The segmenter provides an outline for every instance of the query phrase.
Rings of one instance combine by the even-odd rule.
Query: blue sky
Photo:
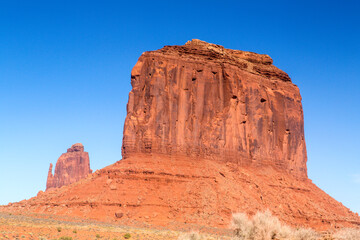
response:
[[[35,196],[39,190],[44,190],[50,162],[55,163],[58,157],[73,143],[82,142],[90,155],[92,170],[100,169],[121,159],[122,132],[130,86],[130,72],[142,52],[161,48],[165,45],[182,45],[188,40],[195,38],[222,45],[229,48],[268,54],[273,58],[274,64],[289,74],[295,84],[299,86],[302,95],[305,118],[305,130],[308,153],[308,173],[313,182],[347,207],[360,213],[360,162],[358,151],[360,147],[360,106],[360,73],[360,5],[355,1],[140,1],[133,2],[109,1],[14,1],[0,1],[0,205]]]

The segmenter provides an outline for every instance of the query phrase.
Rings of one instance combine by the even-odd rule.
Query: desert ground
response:
[[[13,240],[18,239],[55,240],[74,240],[76,239],[81,240],[98,239],[105,240],[136,239],[141,240],[143,239],[154,240],[177,239],[183,235],[187,233],[185,232],[165,229],[153,228],[130,227],[122,225],[118,225],[72,218],[67,219],[63,217],[40,215],[31,215],[27,214],[21,215],[16,215],[9,213],[0,213],[0,240],[9,239]],[[203,233],[202,236],[209,240],[222,239],[231,239],[230,234],[207,234]]]

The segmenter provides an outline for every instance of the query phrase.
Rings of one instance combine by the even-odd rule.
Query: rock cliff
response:
[[[67,149],[67,153],[62,154],[57,161],[55,169],[55,175],[52,174],[53,165],[51,163],[49,168],[47,182],[46,186],[46,190],[57,188],[76,182],[88,176],[92,171],[90,168],[89,154],[86,152],[84,152],[84,147],[81,143],[77,143],[73,145],[72,144],[71,148]]]
[[[156,51],[146,52],[140,57],[131,74],[132,89],[129,95],[123,138],[123,157],[126,158],[138,153],[157,153],[169,155],[180,155],[200,157],[219,160],[223,162],[236,162],[241,166],[248,165],[259,166],[270,165],[286,171],[300,178],[307,178],[306,160],[307,161],[304,131],[303,112],[299,90],[286,73],[272,65],[272,60],[269,56],[236,50],[225,49],[221,46],[193,39],[182,46],[168,46]]]

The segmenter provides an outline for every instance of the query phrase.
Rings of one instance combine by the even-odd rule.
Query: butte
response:
[[[131,72],[132,89],[129,95],[123,138],[122,151],[123,159],[94,173],[86,178],[67,186],[40,194],[28,200],[1,207],[1,211],[41,213],[74,216],[82,218],[129,224],[141,223],[168,227],[201,226],[228,228],[233,212],[244,212],[250,215],[268,209],[282,221],[292,226],[312,227],[318,230],[348,226],[360,226],[360,217],[325,193],[308,179],[306,166],[307,160],[302,103],[299,90],[286,73],[274,66],[271,58],[267,55],[230,49],[193,39],[182,46],[166,46],[162,49],[143,53]]]

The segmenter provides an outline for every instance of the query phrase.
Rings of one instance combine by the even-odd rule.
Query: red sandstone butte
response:
[[[49,168],[47,182],[46,186],[46,190],[57,188],[76,182],[88,176],[88,174],[92,173],[90,166],[89,156],[88,152],[84,152],[84,147],[81,143],[77,143],[73,145],[72,144],[71,148],[67,149],[67,153],[63,153],[57,161],[55,169],[55,173],[53,176],[52,171],[53,166],[51,163]]]
[[[128,113],[125,122],[123,141],[123,157],[127,158],[137,153],[153,153],[201,157],[226,162],[233,162],[241,166],[269,165],[288,172],[297,177],[307,178],[306,153],[302,104],[298,87],[292,83],[288,75],[271,64],[272,60],[269,56],[227,49],[221,46],[197,40],[187,42],[184,46],[167,46],[160,50],[145,53],[140,57],[131,74],[131,83],[133,88],[130,93],[127,109]]]
[[[292,83],[288,75],[273,65],[270,56],[243,51],[226,49],[221,46],[193,39],[182,46],[166,46],[162,49],[143,53],[131,73],[132,90],[129,95],[122,145],[123,159],[90,175],[76,183],[43,193],[31,199],[1,207],[1,211],[20,212],[30,212],[71,216],[132,225],[147,224],[170,228],[195,229],[203,226],[207,227],[228,228],[233,213],[242,212],[252,215],[259,211],[269,210],[283,222],[293,226],[311,227],[321,230],[339,227],[360,225],[360,217],[325,193],[308,179],[306,165],[307,161],[302,104],[298,87]]]

